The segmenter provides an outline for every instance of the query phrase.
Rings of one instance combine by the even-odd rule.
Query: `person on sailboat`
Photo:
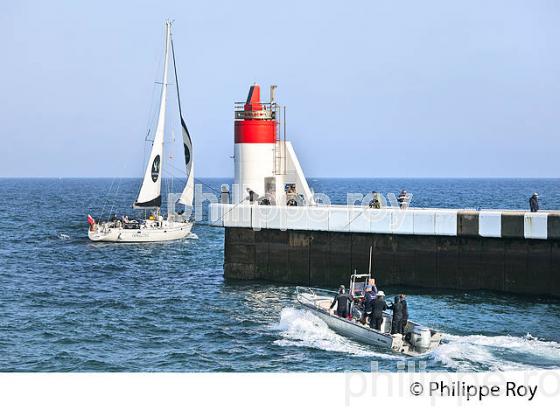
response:
[[[336,311],[336,315],[340,317],[348,318],[350,314],[350,309],[352,298],[346,291],[344,285],[340,285],[339,289],[339,293],[335,296],[331,305],[329,309],[333,309],[336,304],[337,306]]]

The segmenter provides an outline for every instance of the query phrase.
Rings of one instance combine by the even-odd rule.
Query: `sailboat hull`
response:
[[[190,222],[174,222],[170,224],[164,223],[162,227],[157,227],[143,226],[139,229],[125,229],[121,227],[99,228],[93,231],[89,230],[88,235],[89,239],[96,242],[119,242],[123,243],[144,242],[156,242],[171,241],[186,238],[191,232],[193,224]]]

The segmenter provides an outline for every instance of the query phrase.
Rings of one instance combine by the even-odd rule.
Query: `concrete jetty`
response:
[[[388,208],[382,209],[342,206],[288,207],[228,204],[212,204],[210,210],[211,225],[225,227],[225,250],[224,271],[226,278],[253,279],[317,286],[333,286],[347,282],[349,273],[356,269],[360,272],[368,271],[369,247],[373,247],[374,274],[383,285],[399,285],[459,289],[482,289],[527,294],[560,296],[560,213],[485,210],[481,211],[445,209]]]

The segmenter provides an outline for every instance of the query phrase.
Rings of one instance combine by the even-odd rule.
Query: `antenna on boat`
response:
[[[370,246],[369,259],[369,268],[368,272],[371,277],[372,271],[372,246]]]

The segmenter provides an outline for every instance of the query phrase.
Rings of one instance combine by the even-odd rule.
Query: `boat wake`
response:
[[[70,236],[66,234],[61,233],[57,235],[58,239],[63,240],[70,240],[71,238]]]
[[[523,337],[507,336],[488,336],[478,335],[460,336],[447,334],[443,336],[446,342],[433,352],[431,357],[440,363],[445,367],[459,371],[503,371],[554,368],[560,367],[560,343],[549,341],[543,341],[533,337],[529,334]]]
[[[195,240],[199,239],[198,235],[194,234],[196,233],[191,232],[186,238],[187,239],[191,239]]]
[[[468,372],[473,371],[504,371],[525,370],[549,368],[560,368],[560,342],[540,340],[528,334],[523,337],[510,336],[456,335],[444,334],[444,342],[432,352],[421,359],[427,361],[427,369]],[[376,351],[374,347],[364,345],[339,335],[330,329],[325,323],[310,312],[293,308],[284,308],[281,312],[280,322],[274,326],[275,330],[279,331],[282,338],[273,342],[277,345],[300,347],[365,357],[373,357],[392,360],[401,360],[401,356]]]
[[[281,346],[289,346],[304,347],[326,351],[344,353],[357,356],[380,357],[395,360],[399,359],[397,356],[378,352],[369,347],[352,341],[337,334],[329,328],[325,323],[310,312],[293,308],[283,308],[281,312],[280,322],[274,327],[281,332],[282,339],[274,341],[275,344]]]

